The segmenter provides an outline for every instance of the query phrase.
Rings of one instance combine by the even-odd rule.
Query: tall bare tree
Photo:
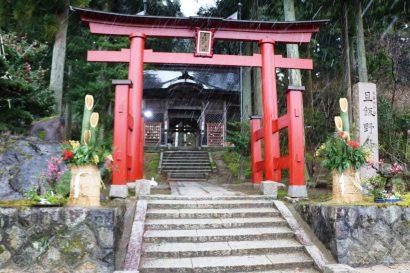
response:
[[[66,51],[67,30],[68,26],[68,1],[66,1],[67,6],[61,13],[57,14],[57,30],[53,47],[52,63],[51,67],[50,82],[49,89],[54,92],[55,100],[55,109],[58,114],[62,113],[63,82],[64,78],[64,70]]]
[[[360,0],[356,0],[358,1],[353,1],[355,5],[354,8],[355,14],[356,36],[356,49],[357,59],[358,71],[359,81],[362,82],[368,82],[368,76],[366,60],[366,56],[365,43],[363,26],[362,11],[362,5]]]
[[[296,20],[294,4],[294,0],[285,0],[283,1],[284,13],[285,21],[294,21]],[[289,85],[296,86],[301,86],[302,84],[301,75],[300,70],[296,69],[289,69]],[[286,45],[287,49],[287,56],[290,58],[299,58],[299,50],[298,45],[294,44],[288,44]]]

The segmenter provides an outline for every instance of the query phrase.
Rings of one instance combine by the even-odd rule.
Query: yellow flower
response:
[[[98,155],[94,155],[93,160],[94,164],[98,164],[99,163],[99,159]]]
[[[321,151],[325,149],[326,147],[325,143],[321,144],[321,145],[316,151],[315,156],[318,156],[316,157],[320,156]]]
[[[80,143],[79,141],[69,140],[70,145],[72,146],[73,150],[78,149],[80,147]]]

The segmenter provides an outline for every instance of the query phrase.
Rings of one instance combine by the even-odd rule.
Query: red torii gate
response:
[[[91,33],[102,35],[111,35],[128,36],[130,40],[130,48],[119,51],[88,51],[88,61],[97,62],[120,62],[129,63],[128,80],[117,80],[112,82],[115,86],[113,180],[109,196],[127,196],[127,182],[142,179],[144,163],[144,123],[142,114],[143,76],[143,63],[160,64],[164,63],[171,64],[233,66],[261,67],[262,74],[263,121],[264,127],[260,128],[260,118],[251,119],[252,164],[253,182],[259,184],[262,180],[264,171],[266,180],[281,181],[281,169],[286,168],[290,169],[289,195],[295,197],[306,196],[306,188],[304,180],[304,160],[303,127],[302,87],[289,87],[287,95],[288,114],[279,118],[276,85],[276,68],[295,69],[313,69],[313,64],[311,59],[286,58],[274,54],[274,43],[309,43],[312,37],[327,20],[284,22],[247,21],[216,18],[192,17],[184,18],[129,15],[103,12],[79,8],[71,8],[80,14],[82,21],[89,25]],[[199,30],[211,33],[211,39],[217,39],[259,42],[261,54],[249,56],[208,54],[204,57],[197,54],[184,53],[155,52],[144,48],[146,37],[177,38],[196,38]],[[279,131],[288,126],[289,144],[289,156],[280,157]],[[261,139],[264,143],[264,160],[262,160]]]

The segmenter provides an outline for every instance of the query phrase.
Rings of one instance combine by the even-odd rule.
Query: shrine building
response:
[[[200,147],[225,147],[227,123],[240,120],[240,69],[233,67],[216,67],[212,68],[206,67],[162,66],[157,69],[144,71],[143,111],[145,116],[145,147],[166,147],[172,149],[194,149]]]

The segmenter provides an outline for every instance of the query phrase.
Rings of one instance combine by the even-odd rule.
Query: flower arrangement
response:
[[[98,165],[100,162],[100,158],[102,158],[103,154],[99,149],[89,145],[81,145],[79,141],[69,140],[68,143],[64,143],[62,146],[63,150],[63,160],[66,164],[70,166],[93,165]]]
[[[108,154],[104,154],[104,149],[97,140],[98,133],[97,128],[99,117],[98,112],[92,112],[94,104],[94,97],[86,94],[82,126],[81,140],[77,141],[71,140],[67,143],[63,144],[63,159],[66,164],[70,166],[71,171],[70,194],[68,204],[70,206],[83,206],[92,207],[100,205],[100,189],[104,186],[102,182],[101,175],[98,165],[104,162],[100,159],[105,158],[106,170],[111,166],[112,157]]]
[[[370,152],[355,141],[352,140],[351,141],[346,132],[342,131],[336,133],[335,137],[331,137],[324,143],[320,146],[316,153],[317,156],[324,158],[322,163],[324,167],[330,170],[334,170],[340,173],[344,172],[350,168],[357,170],[361,168],[366,162],[370,154]]]
[[[99,119],[99,114],[96,112],[92,112],[94,101],[93,97],[90,95],[85,96],[85,105],[82,126],[81,141],[70,140],[62,145],[63,154],[62,155],[63,161],[69,166],[79,166],[92,165],[97,166],[101,163],[103,158],[107,161],[112,160],[112,157],[101,147],[97,141],[97,127]]]

